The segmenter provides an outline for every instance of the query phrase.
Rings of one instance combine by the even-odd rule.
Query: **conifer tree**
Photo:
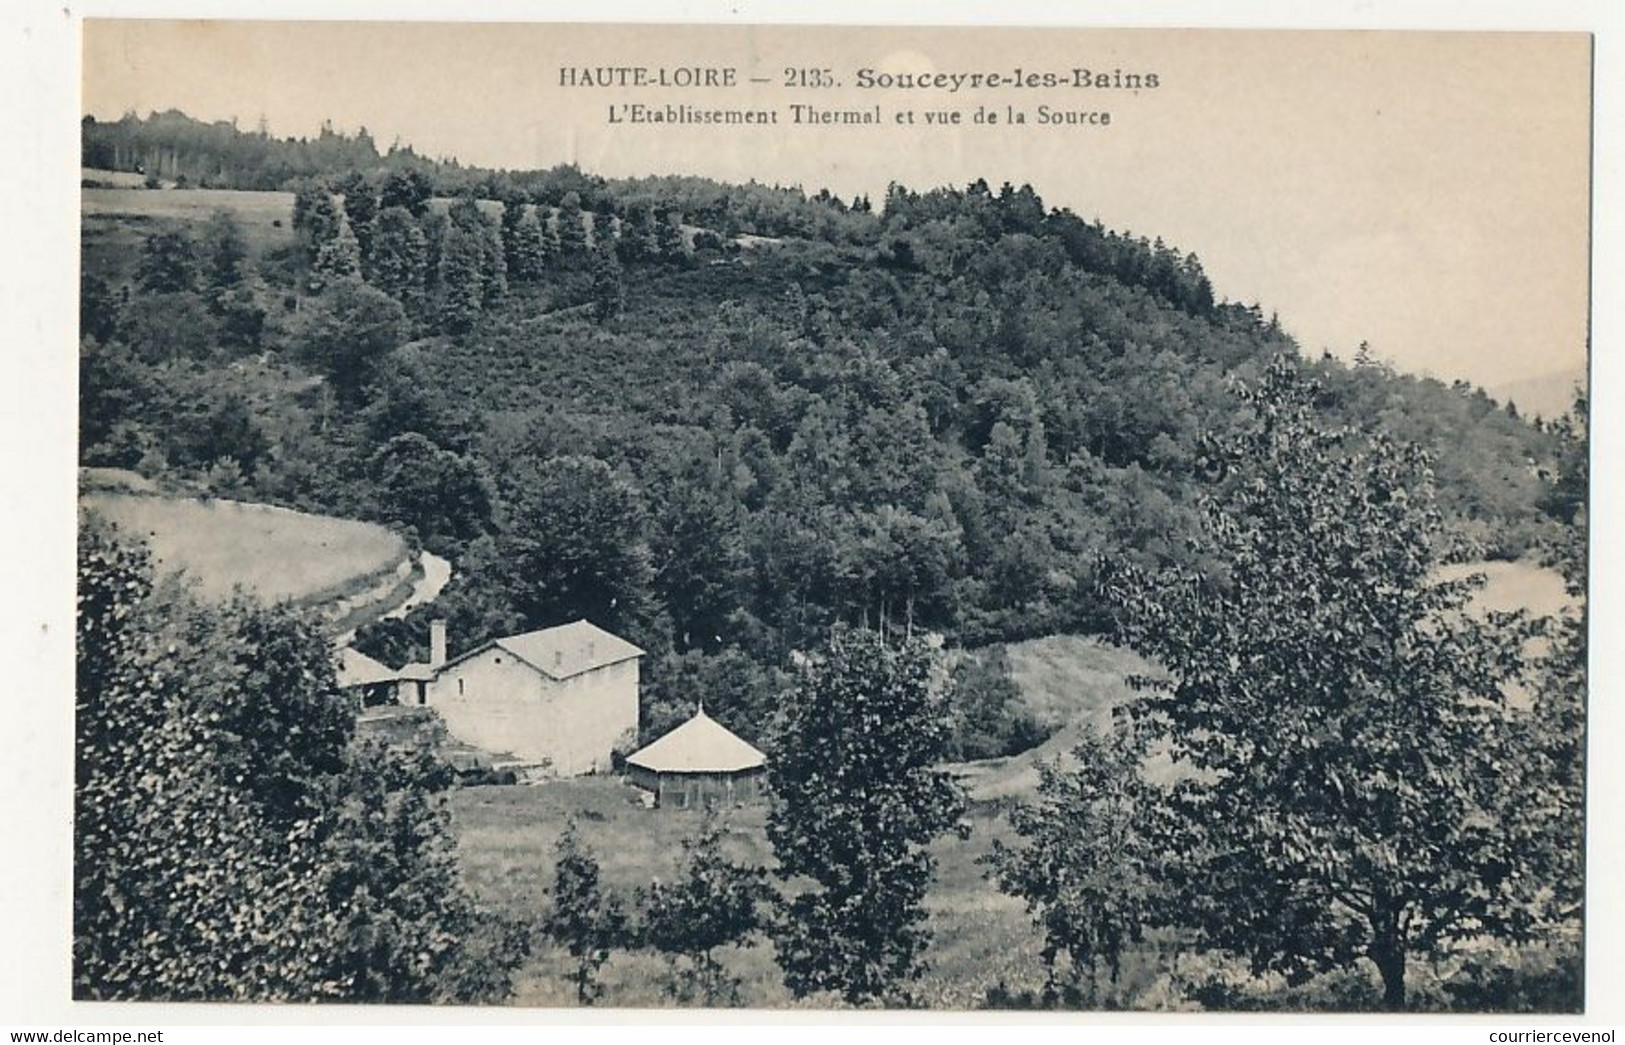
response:
[[[500,221],[500,232],[505,263],[509,278],[518,281],[523,281],[518,271],[525,266],[521,260],[522,247],[521,243],[522,235],[521,229],[526,216],[527,200],[522,194],[514,193],[502,200],[502,211]]]
[[[481,251],[481,283],[482,307],[489,309],[499,304],[506,295],[508,287],[507,266],[502,238],[497,222],[481,214],[479,228]]]
[[[487,247],[483,233],[460,222],[453,221],[447,225],[441,244],[437,281],[438,320],[442,328],[448,332],[459,333],[470,329],[483,310],[486,294],[485,266]]]
[[[534,283],[542,277],[545,267],[547,249],[542,225],[535,212],[528,212],[519,220],[512,237],[512,248],[508,265],[508,276],[513,282]]]
[[[217,289],[233,288],[242,283],[247,273],[248,246],[240,225],[230,211],[222,209],[215,212],[204,227],[202,251],[203,277],[208,286]]]
[[[428,177],[418,170],[412,169],[404,171],[392,171],[385,176],[380,189],[379,210],[400,206],[417,219],[427,214],[429,200],[433,194],[433,189]]]
[[[1517,614],[1478,612],[1468,605],[1483,578],[1440,580],[1438,570],[1450,543],[1422,449],[1325,426],[1313,410],[1316,389],[1283,357],[1242,398],[1251,415],[1236,433],[1211,441],[1206,458],[1225,481],[1204,507],[1204,539],[1225,570],[1222,581],[1173,568],[1149,576],[1131,565],[1111,564],[1107,594],[1119,611],[1120,640],[1168,669],[1173,680],[1146,682],[1134,715],[1177,763],[1198,770],[1173,789],[1156,847],[1177,857],[1178,918],[1207,944],[1247,954],[1257,971],[1276,970],[1296,979],[1367,960],[1382,978],[1385,1008],[1406,1008],[1408,965],[1472,936],[1523,939],[1552,917],[1557,897],[1542,873],[1571,841],[1548,832],[1549,812],[1573,798],[1544,775],[1528,751],[1534,713],[1508,698],[1533,628]]]
[[[359,276],[361,271],[361,255],[358,242],[347,220],[341,212],[337,219],[337,227],[335,233],[318,247],[312,266],[318,272],[337,277]]]
[[[605,323],[621,313],[625,304],[624,272],[611,242],[604,242],[594,249],[592,259],[590,296],[594,315],[599,323]]]
[[[318,184],[309,184],[296,195],[295,202],[294,227],[305,249],[307,257],[314,262],[324,245],[337,236],[341,222],[341,211],[334,204],[331,196],[326,187]]]
[[[380,212],[376,222],[370,278],[372,284],[390,295],[413,313],[422,307],[425,290],[428,248],[424,235],[417,221],[403,207],[389,207]]]
[[[727,859],[722,849],[723,830],[714,813],[708,811],[696,837],[683,841],[685,857],[679,879],[669,885],[654,883],[642,901],[642,942],[666,954],[671,964],[678,1001],[699,1001],[708,1006],[740,1003],[738,981],[729,975],[715,953],[723,948],[748,946],[763,924],[764,906],[772,896],[763,868],[742,866]]]
[[[151,294],[172,294],[195,289],[197,281],[197,265],[196,248],[190,237],[183,231],[150,233],[144,240],[136,274],[136,284],[144,292]]]
[[[338,182],[337,188],[343,199],[343,209],[351,231],[357,242],[363,267],[370,266],[376,217],[379,211],[378,199],[369,180],[359,171],[352,171]]]

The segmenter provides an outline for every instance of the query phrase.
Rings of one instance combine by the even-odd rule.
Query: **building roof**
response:
[[[494,646],[504,650],[555,680],[562,680],[592,670],[644,655],[646,651],[584,619],[563,625],[496,639],[449,661],[447,666],[466,660]]]
[[[345,646],[337,652],[337,681],[340,688],[350,688],[393,681],[397,678],[397,673],[380,662],[349,646]]]
[[[693,717],[627,758],[627,764],[655,772],[670,773],[695,772],[734,772],[762,767],[767,759],[763,753],[705,714],[702,707]]]

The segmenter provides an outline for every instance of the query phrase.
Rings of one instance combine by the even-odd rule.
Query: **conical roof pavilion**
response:
[[[765,765],[766,757],[762,752],[708,716],[702,706],[693,717],[626,758],[628,765],[657,773],[730,773],[759,768]]]

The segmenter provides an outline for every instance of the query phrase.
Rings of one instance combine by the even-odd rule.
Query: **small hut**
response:
[[[651,794],[656,807],[685,808],[748,802],[759,797],[764,791],[766,755],[708,716],[701,705],[693,717],[625,759],[629,782]]]
[[[348,645],[336,651],[336,680],[338,688],[352,694],[358,708],[371,707],[395,702],[398,672]]]

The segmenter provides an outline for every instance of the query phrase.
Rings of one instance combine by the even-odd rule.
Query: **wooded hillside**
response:
[[[86,217],[83,299],[83,463],[190,477],[222,493],[391,524],[457,563],[457,577],[437,605],[463,642],[585,615],[651,649],[651,727],[665,726],[677,681],[708,680],[719,719],[749,736],[760,733],[762,678],[838,620],[944,634],[957,645],[1105,628],[1107,608],[1094,580],[1103,561],[1216,569],[1194,526],[1198,502],[1219,480],[1208,449],[1243,413],[1232,389],[1284,355],[1317,380],[1321,417],[1429,449],[1449,523],[1472,557],[1519,557],[1574,511],[1575,495],[1552,429],[1471,387],[1399,375],[1363,352],[1357,365],[1304,356],[1272,318],[1213,289],[1196,255],[1051,208],[1030,187],[892,188],[881,203],[684,177],[610,181],[571,170],[493,173],[377,149],[364,134],[292,142],[169,113],[85,126],[85,157],[212,185],[293,190],[281,236],[248,235],[230,209],[190,222],[170,207]],[[425,621],[415,618],[364,634],[365,648],[397,663],[426,643]]]

